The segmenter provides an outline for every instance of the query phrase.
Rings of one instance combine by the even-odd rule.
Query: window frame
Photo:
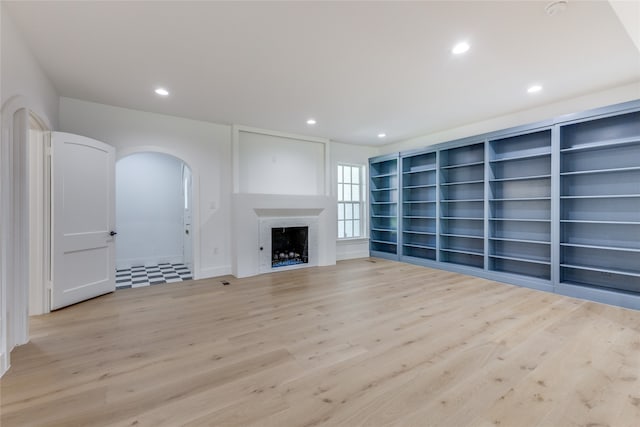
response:
[[[367,218],[368,214],[366,210],[367,208],[366,197],[367,193],[366,188],[366,182],[367,176],[365,164],[361,164],[344,162],[337,162],[335,171],[336,173],[335,189],[336,193],[336,208],[340,209],[340,204],[359,205],[360,209],[359,228],[359,236],[340,237],[339,233],[340,229],[339,226],[340,222],[346,223],[347,221],[354,222],[354,218],[348,219],[344,218],[340,220],[338,213],[336,216],[336,237],[337,241],[343,241],[367,239]],[[359,201],[345,201],[343,196],[341,199],[339,189],[341,185],[349,184],[353,186],[355,184],[344,182],[344,177],[339,176],[340,167],[358,168],[359,183],[357,185],[359,189]]]

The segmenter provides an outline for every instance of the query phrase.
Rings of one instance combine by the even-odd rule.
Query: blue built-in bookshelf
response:
[[[514,284],[640,309],[640,100],[552,119],[533,124],[370,159],[370,243],[371,255],[466,273]]]
[[[399,190],[398,185],[399,181],[398,172],[398,155],[384,156],[371,160],[369,164],[370,188],[370,219],[369,223],[370,231],[370,252],[374,256],[397,259],[398,237],[398,198]]]

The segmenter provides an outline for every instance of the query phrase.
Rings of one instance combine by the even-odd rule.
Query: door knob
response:
[[[110,231],[110,236],[114,236],[118,234],[118,233],[114,231]]]

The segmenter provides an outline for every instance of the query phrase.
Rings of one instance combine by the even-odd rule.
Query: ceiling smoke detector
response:
[[[558,1],[554,1],[550,3],[545,7],[545,11],[549,16],[553,16],[561,13],[565,11],[566,10],[568,5],[568,1],[564,0],[560,0]]]

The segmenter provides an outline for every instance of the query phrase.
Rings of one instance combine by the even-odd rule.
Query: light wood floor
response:
[[[1,427],[41,425],[84,426],[182,426],[429,426],[640,426],[640,313],[435,270],[390,261],[365,259],[341,262],[336,266],[283,272],[240,280],[229,277],[120,291],[32,320],[32,342],[12,352],[13,366],[1,381]],[[229,280],[232,285],[222,286],[221,279]]]

